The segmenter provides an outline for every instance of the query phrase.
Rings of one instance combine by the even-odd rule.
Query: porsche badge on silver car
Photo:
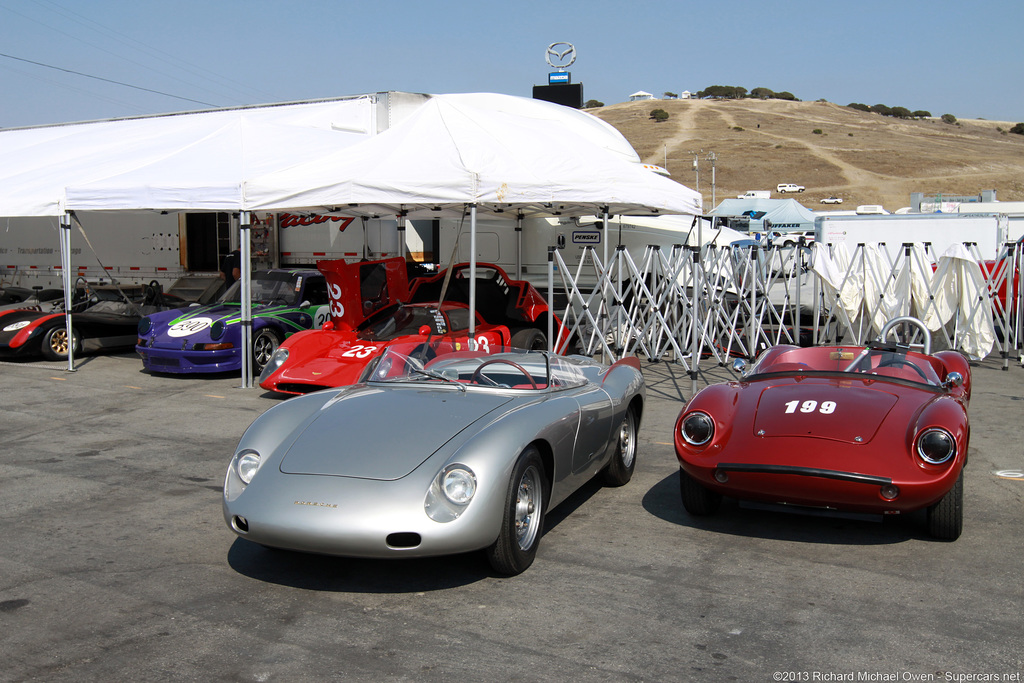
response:
[[[373,558],[437,556],[483,549],[497,574],[514,576],[530,566],[537,551],[546,513],[595,476],[616,487],[630,481],[637,459],[637,433],[646,394],[638,360],[628,357],[608,367],[590,359],[516,349],[456,352],[429,358],[422,344],[394,345],[367,368],[360,384],[302,395],[280,403],[255,420],[243,435],[226,472],[223,504],[225,521],[238,536],[269,547],[341,556]]]

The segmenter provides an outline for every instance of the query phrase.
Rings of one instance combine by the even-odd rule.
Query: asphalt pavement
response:
[[[674,420],[691,390],[691,377],[676,363],[643,363],[648,389],[636,474],[628,485],[613,490],[591,483],[550,514],[535,564],[520,577],[496,578],[480,553],[424,560],[378,561],[322,557],[267,550],[233,536],[221,517],[221,490],[225,469],[242,430],[278,400],[260,389],[241,389],[237,376],[198,378],[148,375],[134,354],[86,357],[74,374],[45,362],[0,363],[0,681],[630,681],[1021,680],[1024,657],[1023,523],[1024,519],[1024,368],[991,358],[973,366],[972,445],[966,479],[964,534],[954,543],[935,542],[924,533],[923,514],[872,521],[755,511],[728,500],[715,518],[693,519],[681,508],[672,438]],[[714,366],[698,377],[698,386],[727,379],[730,371]]]

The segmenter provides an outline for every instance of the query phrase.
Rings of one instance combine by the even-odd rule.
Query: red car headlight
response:
[[[917,438],[916,449],[918,456],[928,464],[937,465],[947,462],[956,455],[956,443],[954,437],[945,430],[937,428],[930,428],[922,432]]]
[[[685,417],[682,421],[680,427],[681,436],[687,443],[693,446],[702,446],[709,442],[714,436],[714,423],[711,417],[705,413],[701,412],[693,412]]]

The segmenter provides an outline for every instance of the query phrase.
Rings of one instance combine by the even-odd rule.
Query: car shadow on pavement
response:
[[[646,511],[661,519],[678,525],[720,534],[795,542],[846,545],[875,545],[894,544],[916,539],[928,539],[925,528],[923,511],[891,517],[856,515],[813,510],[756,507],[727,497],[723,499],[721,507],[714,515],[699,517],[688,514],[680,501],[678,473],[673,473],[660,481],[645,494],[642,504]]]
[[[492,576],[482,552],[433,558],[367,559],[326,556],[268,548],[237,537],[228,552],[227,560],[232,569],[249,578],[279,585],[318,591],[362,593],[404,593],[442,590],[474,583]]]

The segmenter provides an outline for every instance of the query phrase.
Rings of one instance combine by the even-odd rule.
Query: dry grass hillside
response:
[[[824,209],[819,200],[832,194],[844,199],[843,209],[863,204],[880,204],[890,211],[909,205],[911,192],[975,195],[986,189],[996,189],[999,201],[1024,201],[1024,135],[1004,133],[1015,123],[981,120],[962,120],[950,125],[938,119],[900,120],[825,102],[797,102],[774,100],[659,100],[616,104],[589,111],[618,128],[646,162],[666,166],[675,180],[702,192],[706,211],[712,208],[711,162],[706,159],[708,152],[716,153],[715,196],[717,202],[750,190],[771,190],[773,197],[794,197],[810,209]],[[780,195],[775,190],[778,183],[795,183],[807,187],[805,193]],[[659,107],[671,115],[665,122],[655,122],[648,114]],[[699,189],[692,165],[695,152],[699,155]]]

